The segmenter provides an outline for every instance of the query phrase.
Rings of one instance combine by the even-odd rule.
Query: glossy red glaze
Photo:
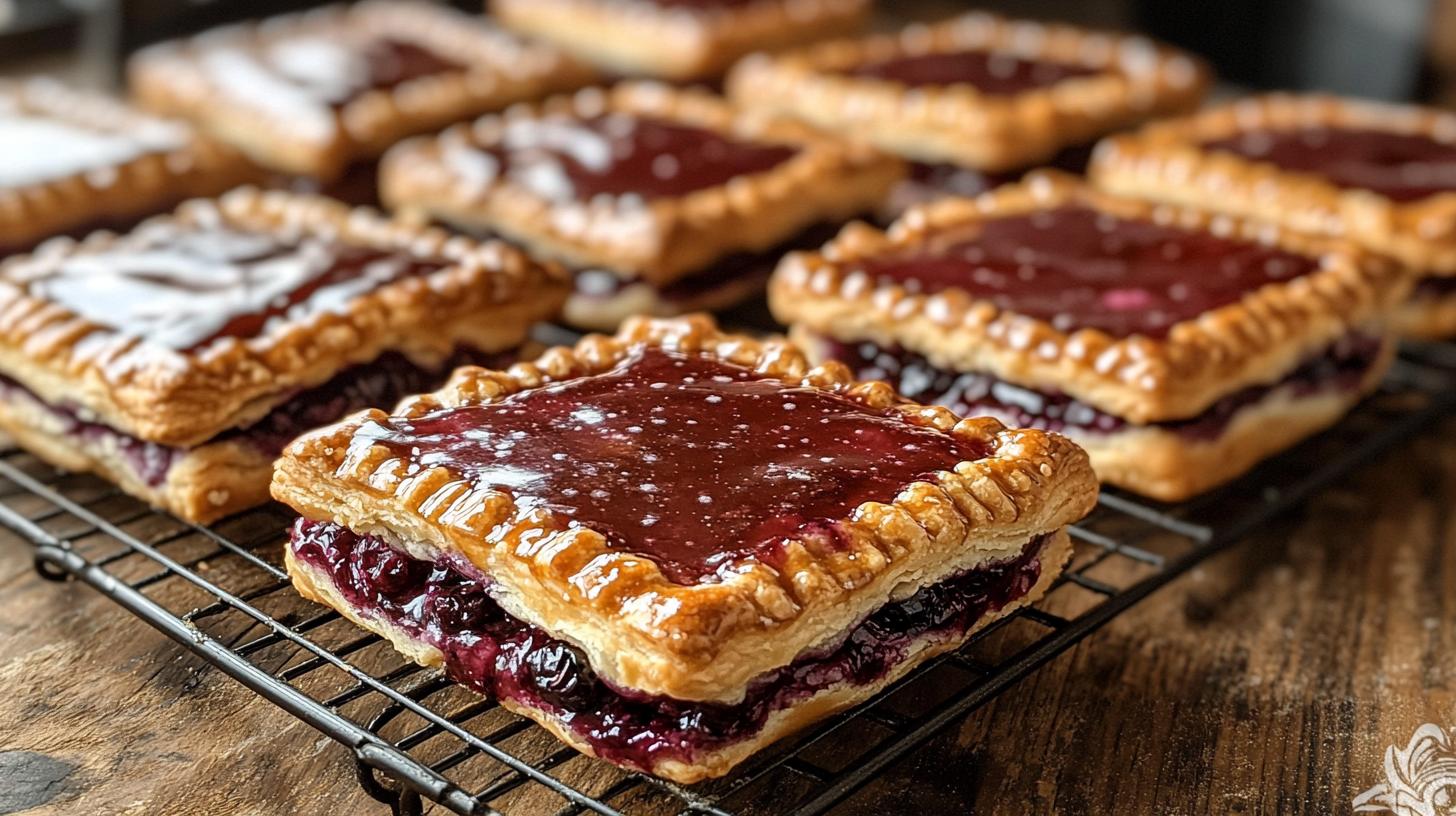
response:
[[[421,468],[442,466],[474,482],[509,491],[519,503],[548,508],[563,525],[583,525],[604,534],[612,548],[652,558],[672,581],[690,585],[712,576],[720,565],[750,556],[775,564],[785,538],[810,536],[837,545],[834,523],[865,501],[889,502],[908,484],[987,453],[946,433],[873,412],[847,397],[757,377],[747,369],[707,357],[647,349],[639,352],[608,373],[523,392],[494,404],[442,410],[416,419],[369,421],[356,433],[354,445],[381,444]]]
[[[1229,152],[1251,159],[1274,164],[1283,169],[1320,174],[1340,188],[1370,190],[1398,202],[1416,201],[1438,193],[1456,190],[1456,144],[1439,142],[1423,136],[1376,131],[1321,128],[1305,128],[1285,131],[1258,131],[1203,143],[1204,149]]]
[[[754,143],[727,138],[715,131],[651,118],[615,113],[583,119],[555,116],[510,128],[505,145],[491,150],[506,172],[547,197],[588,200],[600,194],[616,196],[634,194],[646,200],[682,196],[695,191],[722,185],[736,177],[770,170],[797,154],[797,147]]]
[[[1103,72],[1085,66],[1023,59],[1006,53],[990,53],[983,51],[929,53],[897,57],[891,60],[861,65],[848,72],[852,75],[890,80],[914,87],[969,84],[984,94],[1002,96],[1050,86],[1067,78],[1092,76]]]
[[[929,294],[956,287],[1005,310],[1048,321],[1059,330],[1098,329],[1116,337],[1140,334],[1161,339],[1174,324],[1238,301],[1247,293],[1269,283],[1283,282],[1318,269],[1317,260],[1259,244],[1134,220],[1124,220],[1083,207],[1068,207],[1025,215],[987,221],[978,235],[941,235],[914,251],[861,262],[858,268],[875,277],[899,281]]]

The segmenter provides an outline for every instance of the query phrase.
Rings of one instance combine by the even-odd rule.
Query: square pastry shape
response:
[[[45,239],[64,234],[78,236],[99,228],[128,228],[145,218],[170,209],[189,197],[218,194],[256,178],[256,169],[237,151],[199,136],[186,124],[145,115],[103,96],[80,92],[48,78],[0,82],[0,257],[28,250]]]
[[[775,51],[831,37],[850,36],[863,28],[871,10],[871,0],[487,0],[491,13],[510,29],[554,43],[582,59],[616,75],[654,77],[674,81],[709,80],[721,77],[739,58],[757,51]]]
[[[674,320],[632,319],[615,338],[596,335],[504,372],[464,367],[443,391],[404,402],[393,416],[371,411],[295,441],[279,462],[272,494],[303,514],[288,552],[289,569],[300,590],[388,638],[405,654],[541,723],[576,748],[619,764],[686,783],[721,774],[770,742],[873,694],[930,656],[959,646],[972,631],[1042,596],[1071,553],[1065,526],[1091,510],[1098,490],[1085,454],[1065,438],[908,403],[882,383],[856,384],[842,365],[811,368],[802,353],[782,340],[761,342],[718,332],[711,319],[697,317]]]
[[[396,0],[367,0],[350,6],[336,6],[215,29],[189,38],[144,48],[130,59],[129,76],[134,96],[143,107],[192,120],[218,138],[240,147],[258,163],[273,170],[333,180],[352,162],[373,159],[401,139],[520,102],[583,86],[594,79],[594,73],[550,46],[524,42],[480,18],[431,3]]]
[[[724,306],[762,289],[777,259],[789,248],[817,247],[848,219],[876,208],[904,171],[901,161],[866,146],[845,143],[791,122],[734,111],[723,99],[704,92],[679,90],[655,83],[622,83],[608,90],[590,89],[451,128],[438,136],[408,141],[390,152],[381,165],[381,196],[391,208],[469,231],[499,234],[538,256],[560,260],[577,270],[577,290],[566,309],[567,321],[586,328],[612,329],[634,312],[663,315]]]
[[[1208,86],[1211,74],[1197,57],[1136,37],[1005,18],[975,11],[935,25],[914,25],[897,33],[820,44],[778,55],[756,55],[737,64],[727,80],[728,95],[741,106],[796,117],[830,132],[852,134],[896,154],[925,163],[948,163],[991,173],[1017,172],[1050,161],[1060,152],[1148,118],[1196,109]]]
[[[151,503],[204,523],[266,500],[272,461],[296,435],[365,407],[391,405],[404,395],[439,386],[455,363],[501,360],[524,341],[533,322],[554,316],[567,292],[560,273],[540,267],[514,249],[407,226],[327,200],[242,188],[218,200],[195,200],[122,236],[98,232],[81,243],[56,241],[0,264],[0,424],[21,444],[62,467],[96,472]]]
[[[839,359],[863,377],[882,377],[917,399],[1004,417],[1009,424],[1056,428],[1087,448],[1101,479],[1163,500],[1179,500],[1229,480],[1259,460],[1332,423],[1378,382],[1392,353],[1381,322],[1411,286],[1406,270],[1349,242],[1288,232],[1270,224],[1118,198],[1091,190],[1065,174],[1037,170],[1026,180],[974,199],[950,199],[912,210],[886,233],[862,225],[848,228],[820,253],[795,253],[784,260],[770,284],[770,307],[818,359]]]
[[[1347,237],[1401,260],[1421,274],[1412,301],[1394,315],[1391,327],[1400,333],[1428,337],[1456,336],[1456,113],[1410,105],[1395,105],[1317,95],[1270,94],[1241,100],[1185,118],[1154,124],[1139,132],[1111,138],[1096,150],[1090,173],[1096,183],[1112,191],[1267,220],[1294,230]]]

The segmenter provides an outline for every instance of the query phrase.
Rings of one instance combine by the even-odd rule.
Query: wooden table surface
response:
[[[1385,780],[1386,747],[1405,744],[1422,724],[1456,727],[1456,523],[1456,421],[1450,421],[1320,496],[1303,509],[1174,582],[914,755],[837,811],[855,814],[1344,814],[1358,794]],[[33,572],[28,544],[0,538],[0,814],[387,814],[358,788],[348,752],[209,667],[83,585],[46,583]]]

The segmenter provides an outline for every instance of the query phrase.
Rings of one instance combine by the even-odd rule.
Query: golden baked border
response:
[[[111,133],[149,131],[175,138],[177,148],[147,152],[127,162],[50,181],[18,187],[0,187],[0,248],[26,246],[101,221],[134,221],[172,207],[186,198],[217,194],[258,178],[258,172],[238,151],[200,135],[183,122],[163,120],[128,107],[108,97],[76,90],[48,77],[0,81],[0,111],[42,117],[89,130]]]
[[[259,163],[272,169],[330,179],[339,176],[350,162],[377,157],[398,140],[517,103],[577,88],[596,80],[597,73],[548,45],[522,41],[480,17],[419,0],[366,0],[351,6],[338,5],[214,29],[192,37],[154,45],[137,52],[128,63],[129,81],[139,104],[158,112],[191,119],[219,138],[239,146]],[[336,109],[320,101],[313,116],[290,115],[262,99],[242,98],[219,86],[199,64],[209,50],[234,48],[254,54],[275,44],[301,38],[322,38],[355,44],[384,37],[421,46],[464,67],[463,71],[450,71],[413,78],[390,89],[368,89]]]
[[[738,7],[670,9],[654,3],[614,0],[489,0],[490,12],[508,28],[549,41],[614,74],[657,77],[676,81],[714,78],[723,74],[736,60],[752,52],[780,50],[832,37],[850,36],[863,29],[870,16],[872,0],[787,0],[753,3]]]
[[[902,161],[865,146],[845,143],[793,122],[737,111],[720,98],[700,90],[682,90],[651,82],[625,82],[606,90],[593,88],[450,128],[438,136],[407,141],[386,154],[380,169],[381,199],[394,210],[424,215],[471,230],[489,230],[521,243],[538,256],[553,258],[577,267],[599,267],[658,285],[672,282],[732,252],[767,250],[820,221],[844,221],[876,208],[905,171]],[[590,117],[607,112],[620,112],[680,123],[743,139],[798,147],[800,152],[766,171],[736,177],[727,184],[648,201],[634,196],[598,196],[590,201],[557,202],[491,169],[465,173],[461,168],[482,156],[476,148],[498,143],[511,123],[558,115]]]
[[[1448,144],[1456,142],[1456,113],[1418,106],[1345,99],[1327,95],[1274,93],[1239,100],[1184,118],[1150,124],[1139,132],[1109,137],[1096,148],[1088,173],[1093,182],[1113,192],[1267,220],[1293,230],[1351,238],[1376,251],[1395,257],[1426,275],[1456,276],[1456,190],[1401,204],[1369,190],[1342,189],[1318,174],[1281,169],[1273,164],[1202,148],[1199,143],[1252,131],[1314,126],[1360,129],[1423,136]]]
[[[494,580],[493,596],[507,611],[583,648],[594,669],[618,687],[681,699],[736,701],[754,676],[789,663],[806,650],[826,645],[893,596],[983,563],[1015,556],[1033,536],[1058,530],[1091,511],[1098,488],[1084,452],[1059,435],[1007,429],[992,419],[959,419],[945,409],[910,404],[882,383],[855,383],[839,363],[811,369],[803,353],[784,340],[759,341],[720,332],[709,317],[668,320],[631,319],[615,337],[594,335],[502,372],[462,367],[442,391],[403,401],[396,414],[407,418],[450,407],[485,404],[543,384],[604,373],[644,345],[701,353],[749,367],[765,377],[827,390],[991,448],[988,458],[962,463],[930,482],[913,482],[890,503],[865,503],[840,524],[848,545],[836,552],[810,541],[788,542],[784,574],[751,558],[719,571],[715,581],[688,586],[673,583],[647,558],[609,549],[603,536],[587,528],[557,529],[545,510],[518,508],[508,493],[473,485],[444,468],[416,469],[383,446],[361,444],[354,434],[367,421],[387,418],[383,411],[369,411],[296,440],[277,463],[272,495],[311,519],[332,521],[362,533],[379,535],[415,553],[457,552]]]
[[[371,361],[386,350],[398,350],[423,363],[443,360],[457,343],[468,343],[487,353],[519,345],[534,322],[556,314],[568,293],[569,283],[559,269],[540,266],[501,241],[481,243],[437,229],[423,229],[321,197],[240,188],[219,199],[188,201],[172,215],[152,219],[128,235],[97,233],[80,242],[55,240],[33,255],[13,257],[0,264],[0,372],[19,381],[48,403],[80,405],[110,426],[141,439],[175,447],[192,447],[225,430],[261,418],[293,390],[318,385],[349,365]],[[23,281],[42,276],[73,257],[144,244],[148,231],[172,224],[182,227],[219,222],[238,228],[278,235],[312,235],[447,264],[441,270],[392,282],[351,300],[343,313],[323,311],[249,339],[224,338],[196,352],[182,352],[146,342],[91,322],[54,303],[32,297]]]
[[[1355,328],[1379,324],[1410,289],[1411,281],[1404,269],[1347,241],[1298,234],[1270,224],[1113,196],[1094,190],[1068,174],[1037,170],[1021,183],[1005,186],[974,199],[952,198],[911,210],[886,232],[853,223],[820,252],[791,253],[780,263],[769,286],[770,305],[777,319],[840,341],[870,340],[887,347],[898,345],[927,357],[935,366],[958,371],[982,371],[1029,388],[1056,389],[1137,425],[1195,417],[1225,395],[1250,386],[1277,382],[1304,360]],[[1086,206],[1114,215],[1256,241],[1321,260],[1319,271],[1255,290],[1237,302],[1173,326],[1164,340],[1135,335],[1119,339],[1093,328],[1064,333],[1045,321],[1005,311],[956,287],[929,296],[893,283],[878,283],[850,269],[857,260],[912,247],[939,229],[973,227],[982,221],[1068,205]]]
[[[1111,131],[1154,117],[1195,110],[1211,82],[1211,72],[1199,58],[1141,37],[1088,30],[1066,25],[1010,19],[977,10],[934,25],[912,25],[898,33],[825,43],[774,56],[756,55],[737,64],[726,83],[728,95],[742,106],[800,118],[831,132],[854,134],[896,154],[924,162],[946,162],[991,172],[1018,170],[1050,160],[1063,148],[1084,144]],[[846,68],[905,55],[973,50],[1002,52],[1030,60],[1062,62],[1100,70],[1095,76],[1067,78],[1050,86],[1003,96],[985,94],[968,84],[911,88],[898,81],[842,74]]]

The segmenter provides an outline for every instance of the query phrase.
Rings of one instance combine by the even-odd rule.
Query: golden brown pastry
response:
[[[584,753],[682,782],[722,775],[760,747],[874,694],[922,661],[961,644],[971,632],[1043,595],[1071,552],[1064,526],[1090,512],[1097,490],[1085,454],[1062,437],[911,404],[880,383],[856,384],[837,363],[814,369],[793,345],[720,333],[707,318],[630,321],[615,338],[594,336],[503,372],[463,367],[442,391],[403,402],[393,415],[369,411],[294,442],[279,462],[272,493],[301,513],[288,552],[288,567],[299,590],[391,640],[405,654],[539,722]]]
[[[144,218],[167,210],[189,197],[218,194],[257,177],[257,171],[239,152],[198,135],[186,124],[145,115],[108,98],[71,89],[52,79],[0,80],[0,257],[28,250],[45,239],[62,234],[82,234],[101,227],[128,228]]]
[[[914,183],[897,192],[904,201],[938,192],[973,195],[1015,179],[1031,167],[1052,163],[1076,171],[1093,139],[1153,117],[1196,109],[1210,82],[1211,74],[1198,58],[1140,37],[1006,18],[984,12],[973,12],[933,25],[914,24],[898,33],[820,44],[777,55],[756,55],[738,63],[727,80],[728,96],[743,107],[798,118],[832,133],[849,134],[915,162]]]
[[[876,208],[904,171],[901,161],[864,146],[844,143],[792,122],[738,112],[712,94],[641,82],[583,91],[448,129],[438,136],[411,140],[390,151],[381,165],[381,197],[392,209],[475,233],[503,235],[538,256],[559,260],[577,270],[577,288],[566,308],[566,321],[584,328],[612,329],[631,314],[667,315],[725,306],[761,290],[776,260],[790,248],[818,247],[846,220]]]
[[[1090,190],[1068,175],[1043,171],[977,199],[949,199],[911,211],[886,233],[861,225],[848,228],[821,252],[791,254],[770,281],[770,307],[819,360],[838,359],[863,379],[883,378],[913,398],[952,406],[959,414],[994,414],[1010,425],[1059,429],[1089,450],[1101,479],[1164,500],[1181,500],[1235,477],[1259,460],[1332,423],[1378,383],[1391,355],[1382,322],[1411,286],[1405,270],[1348,242],[1293,233],[1274,225],[1120,198]]]
[[[864,27],[871,10],[871,0],[580,0],[487,0],[491,12],[505,26],[526,35],[554,43],[583,60],[616,75],[653,77],[675,81],[710,80],[721,76],[738,59],[752,52],[775,51],[831,37],[852,35]]]
[[[567,291],[558,272],[541,268],[514,249],[407,226],[327,200],[243,188],[217,200],[188,201],[174,216],[151,219],[127,235],[96,233],[82,242],[58,241],[0,264],[0,423],[19,443],[60,466],[98,472],[133,494],[189,519],[206,522],[266,500],[271,461],[292,437],[363,407],[382,405],[443,382],[450,368],[463,362],[508,360],[535,321],[553,317]]]
[[[432,3],[409,0],[367,0],[348,6],[334,6],[211,30],[198,35],[141,49],[129,62],[130,85],[138,103],[151,110],[192,120],[215,137],[237,146],[266,168],[332,181],[353,162],[375,158],[401,139],[517,103],[586,85],[596,74],[550,46],[522,41],[479,18]]]
[[[1351,238],[1374,250],[1398,258],[1422,275],[1412,300],[1392,317],[1392,328],[1403,334],[1427,338],[1456,336],[1456,113],[1416,106],[1384,104],[1319,95],[1270,94],[1241,100],[1185,118],[1151,125],[1141,132],[1112,138],[1098,148],[1089,172],[1095,182],[1111,191],[1263,219],[1293,230]]]

